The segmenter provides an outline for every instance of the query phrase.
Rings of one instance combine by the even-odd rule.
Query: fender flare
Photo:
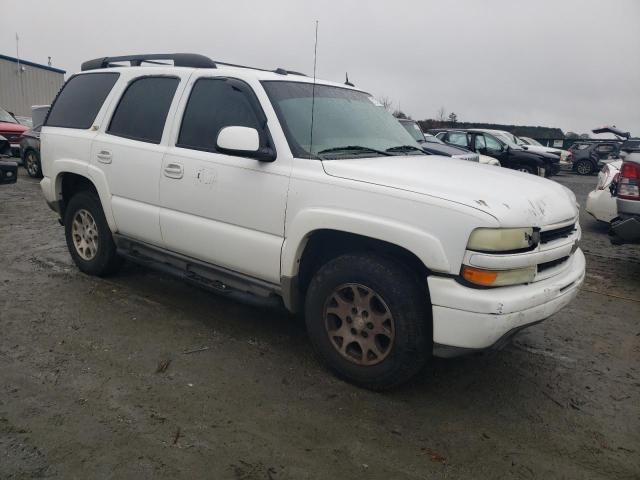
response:
[[[94,186],[98,194],[106,220],[112,232],[117,232],[117,227],[110,203],[111,195],[108,185],[107,179],[102,171],[84,162],[68,159],[60,159],[55,162],[56,169],[58,170],[54,181],[56,198],[62,200],[62,181],[64,174],[70,173],[84,177]]]
[[[313,233],[319,230],[332,230],[364,236],[390,243],[409,251],[418,257],[429,270],[437,272],[449,273],[450,265],[441,242],[434,236],[413,226],[390,219],[377,217],[359,212],[347,211],[325,208],[314,208],[303,211],[296,215],[288,229],[282,249],[281,262],[281,276],[285,278],[291,278],[297,275],[300,262],[308,240]]]

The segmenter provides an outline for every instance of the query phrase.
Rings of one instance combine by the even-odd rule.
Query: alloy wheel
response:
[[[38,171],[38,165],[36,156],[33,151],[29,151],[25,158],[25,167],[29,175],[33,177],[37,175]]]
[[[72,228],[72,236],[74,245],[77,253],[83,260],[90,261],[96,256],[98,249],[98,229],[95,220],[89,211],[80,208],[76,213],[73,219]]]
[[[586,162],[582,161],[584,162],[580,162],[577,166],[577,170],[579,174],[586,175],[590,173],[591,173],[591,169],[590,165]]]
[[[355,364],[363,366],[370,366],[380,363],[388,356],[392,349],[395,335],[395,328],[393,315],[382,297],[372,289],[362,284],[352,283],[339,286],[328,298],[325,304],[323,315],[326,331],[333,346],[341,356]]]

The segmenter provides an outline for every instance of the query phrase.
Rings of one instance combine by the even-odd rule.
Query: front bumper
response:
[[[428,277],[429,290],[432,304],[434,356],[450,357],[478,350],[489,348],[501,341],[505,336],[520,329],[548,318],[569,304],[577,294],[585,275],[585,259],[581,250],[577,249],[567,262],[566,268],[558,275],[526,285],[488,289],[473,288],[463,285],[452,278],[433,276]]]
[[[12,161],[0,161],[0,184],[12,184],[17,182],[17,163]]]

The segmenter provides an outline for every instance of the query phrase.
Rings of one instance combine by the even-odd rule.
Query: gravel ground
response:
[[[265,310],[236,303],[129,263],[118,275],[105,280],[86,276],[75,269],[66,250],[63,231],[42,199],[37,182],[22,175],[17,185],[0,188],[0,478],[177,478],[256,479],[357,478],[376,479],[485,478],[640,478],[640,247],[611,247],[603,227],[583,212],[583,246],[588,262],[587,282],[575,302],[549,320],[522,332],[506,350],[447,361],[436,360],[417,381],[395,392],[382,394],[360,390],[333,378],[312,356],[302,321],[278,310]],[[581,204],[597,179],[564,175],[557,180],[574,190]]]

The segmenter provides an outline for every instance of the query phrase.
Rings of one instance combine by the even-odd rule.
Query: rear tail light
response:
[[[617,196],[622,199],[640,200],[640,165],[633,162],[623,162],[619,175],[619,179],[617,191]]]

